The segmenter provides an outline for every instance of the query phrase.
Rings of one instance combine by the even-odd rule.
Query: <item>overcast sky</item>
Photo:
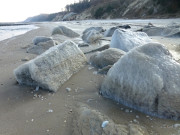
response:
[[[0,22],[13,22],[24,21],[26,18],[37,15],[44,13],[51,13],[60,12],[67,4],[74,3],[75,0],[1,0],[0,15]]]

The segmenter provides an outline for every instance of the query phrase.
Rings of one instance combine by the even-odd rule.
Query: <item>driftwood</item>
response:
[[[93,53],[94,52],[101,51],[105,50],[109,48],[109,45],[105,45],[103,46],[98,48],[90,51],[89,52],[85,52],[84,54]]]

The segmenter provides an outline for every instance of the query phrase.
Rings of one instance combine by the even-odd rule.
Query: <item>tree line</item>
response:
[[[74,12],[79,13],[92,6],[96,5],[100,3],[108,2],[109,1],[113,1],[111,0],[79,0],[79,2],[72,4],[66,5],[65,10],[66,8],[66,11],[70,12]]]

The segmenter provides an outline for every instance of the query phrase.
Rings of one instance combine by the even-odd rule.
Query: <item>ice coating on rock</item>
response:
[[[47,89],[51,91],[57,91],[62,84],[70,78],[73,74],[77,72],[83,67],[85,62],[86,62],[86,58],[83,53],[78,47],[76,44],[71,41],[67,41],[62,44],[52,47],[48,50],[34,59],[22,65],[21,65],[16,69],[14,71],[15,76],[18,83],[23,85],[38,86],[44,89]]]
[[[111,42],[110,45],[111,48],[117,48],[122,50],[126,52],[127,52],[135,47],[143,45],[149,43],[153,42],[147,35],[146,33],[142,32],[135,32],[128,30],[116,29],[118,30],[115,30],[113,35],[112,36]]]
[[[126,54],[116,63],[114,65],[109,71],[101,87],[101,91],[104,96],[112,99],[131,107],[150,114],[157,115],[161,117],[166,117],[175,119],[179,119],[180,115],[180,97],[179,99],[180,93],[180,64],[175,61],[172,57],[168,50],[163,46],[159,44],[155,43],[151,43],[136,48],[132,50]]]

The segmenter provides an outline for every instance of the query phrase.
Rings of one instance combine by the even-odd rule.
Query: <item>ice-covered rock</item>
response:
[[[125,52],[121,50],[114,48],[110,48],[105,50],[104,51],[95,53],[95,54],[90,57],[90,61],[89,61],[92,65],[96,67],[101,68],[105,67],[109,65],[112,65],[118,61],[121,57],[121,56],[125,54]]]
[[[94,30],[100,33],[104,32],[104,31],[103,27],[91,27],[86,29],[83,31],[83,35],[84,34],[90,31]]]
[[[50,37],[40,36],[38,36],[33,39],[33,44],[36,45],[41,42],[46,42],[50,40],[52,40],[52,38]]]
[[[77,72],[83,67],[85,62],[86,62],[86,58],[83,53],[76,44],[71,41],[67,41],[62,44],[52,47],[48,50],[34,59],[24,64],[19,66],[18,68],[14,70],[14,73],[15,77],[19,84],[23,85],[38,86],[44,89],[48,89],[48,90],[56,92],[62,84],[68,80],[73,74]]]
[[[113,27],[104,32],[104,36],[107,37],[111,37],[116,29],[119,29],[117,27]]]
[[[81,105],[81,106],[76,108],[75,112],[75,116],[73,122],[73,135],[148,135],[148,134],[147,130],[143,127],[139,125],[134,124],[124,125],[120,124],[116,124],[115,122],[105,115],[96,110],[94,110],[85,105]]]
[[[109,71],[101,87],[101,92],[105,97],[110,98],[116,101],[146,113],[163,117],[178,119],[180,118],[180,97],[179,99],[180,93],[180,64],[174,60],[169,52],[165,47],[160,44],[156,43],[151,43],[135,48],[126,54],[116,63],[113,66]]]
[[[92,44],[93,43],[95,43],[99,41],[103,36],[101,33],[95,30],[89,30],[91,31],[87,31],[87,32],[83,34],[82,38],[84,42]]]
[[[38,54],[38,55],[41,54],[47,50],[51,47],[55,46],[56,45],[54,40],[51,39],[49,40],[46,41],[46,40],[39,42],[35,45],[34,45],[27,49],[27,53]]]
[[[114,33],[111,40],[110,47],[113,48],[117,48],[122,50],[126,52],[127,52],[133,48],[139,46],[149,43],[153,42],[152,41],[147,35],[146,33],[142,32],[133,32],[129,30],[125,30],[117,29]]]
[[[52,35],[59,34],[60,35],[64,35],[68,37],[75,38],[75,37],[79,37],[80,35],[72,30],[64,26],[57,26],[59,27],[55,27],[52,32]]]
[[[132,28],[128,25],[123,25],[119,26],[110,28],[104,32],[104,36],[107,37],[112,37],[113,34],[115,30],[120,28],[121,29],[128,29]]]
[[[161,36],[174,37],[172,36],[176,37],[180,37],[180,25],[168,25],[170,26],[160,27],[153,26],[149,27],[144,27],[142,30],[142,32],[144,32],[149,36]]]

